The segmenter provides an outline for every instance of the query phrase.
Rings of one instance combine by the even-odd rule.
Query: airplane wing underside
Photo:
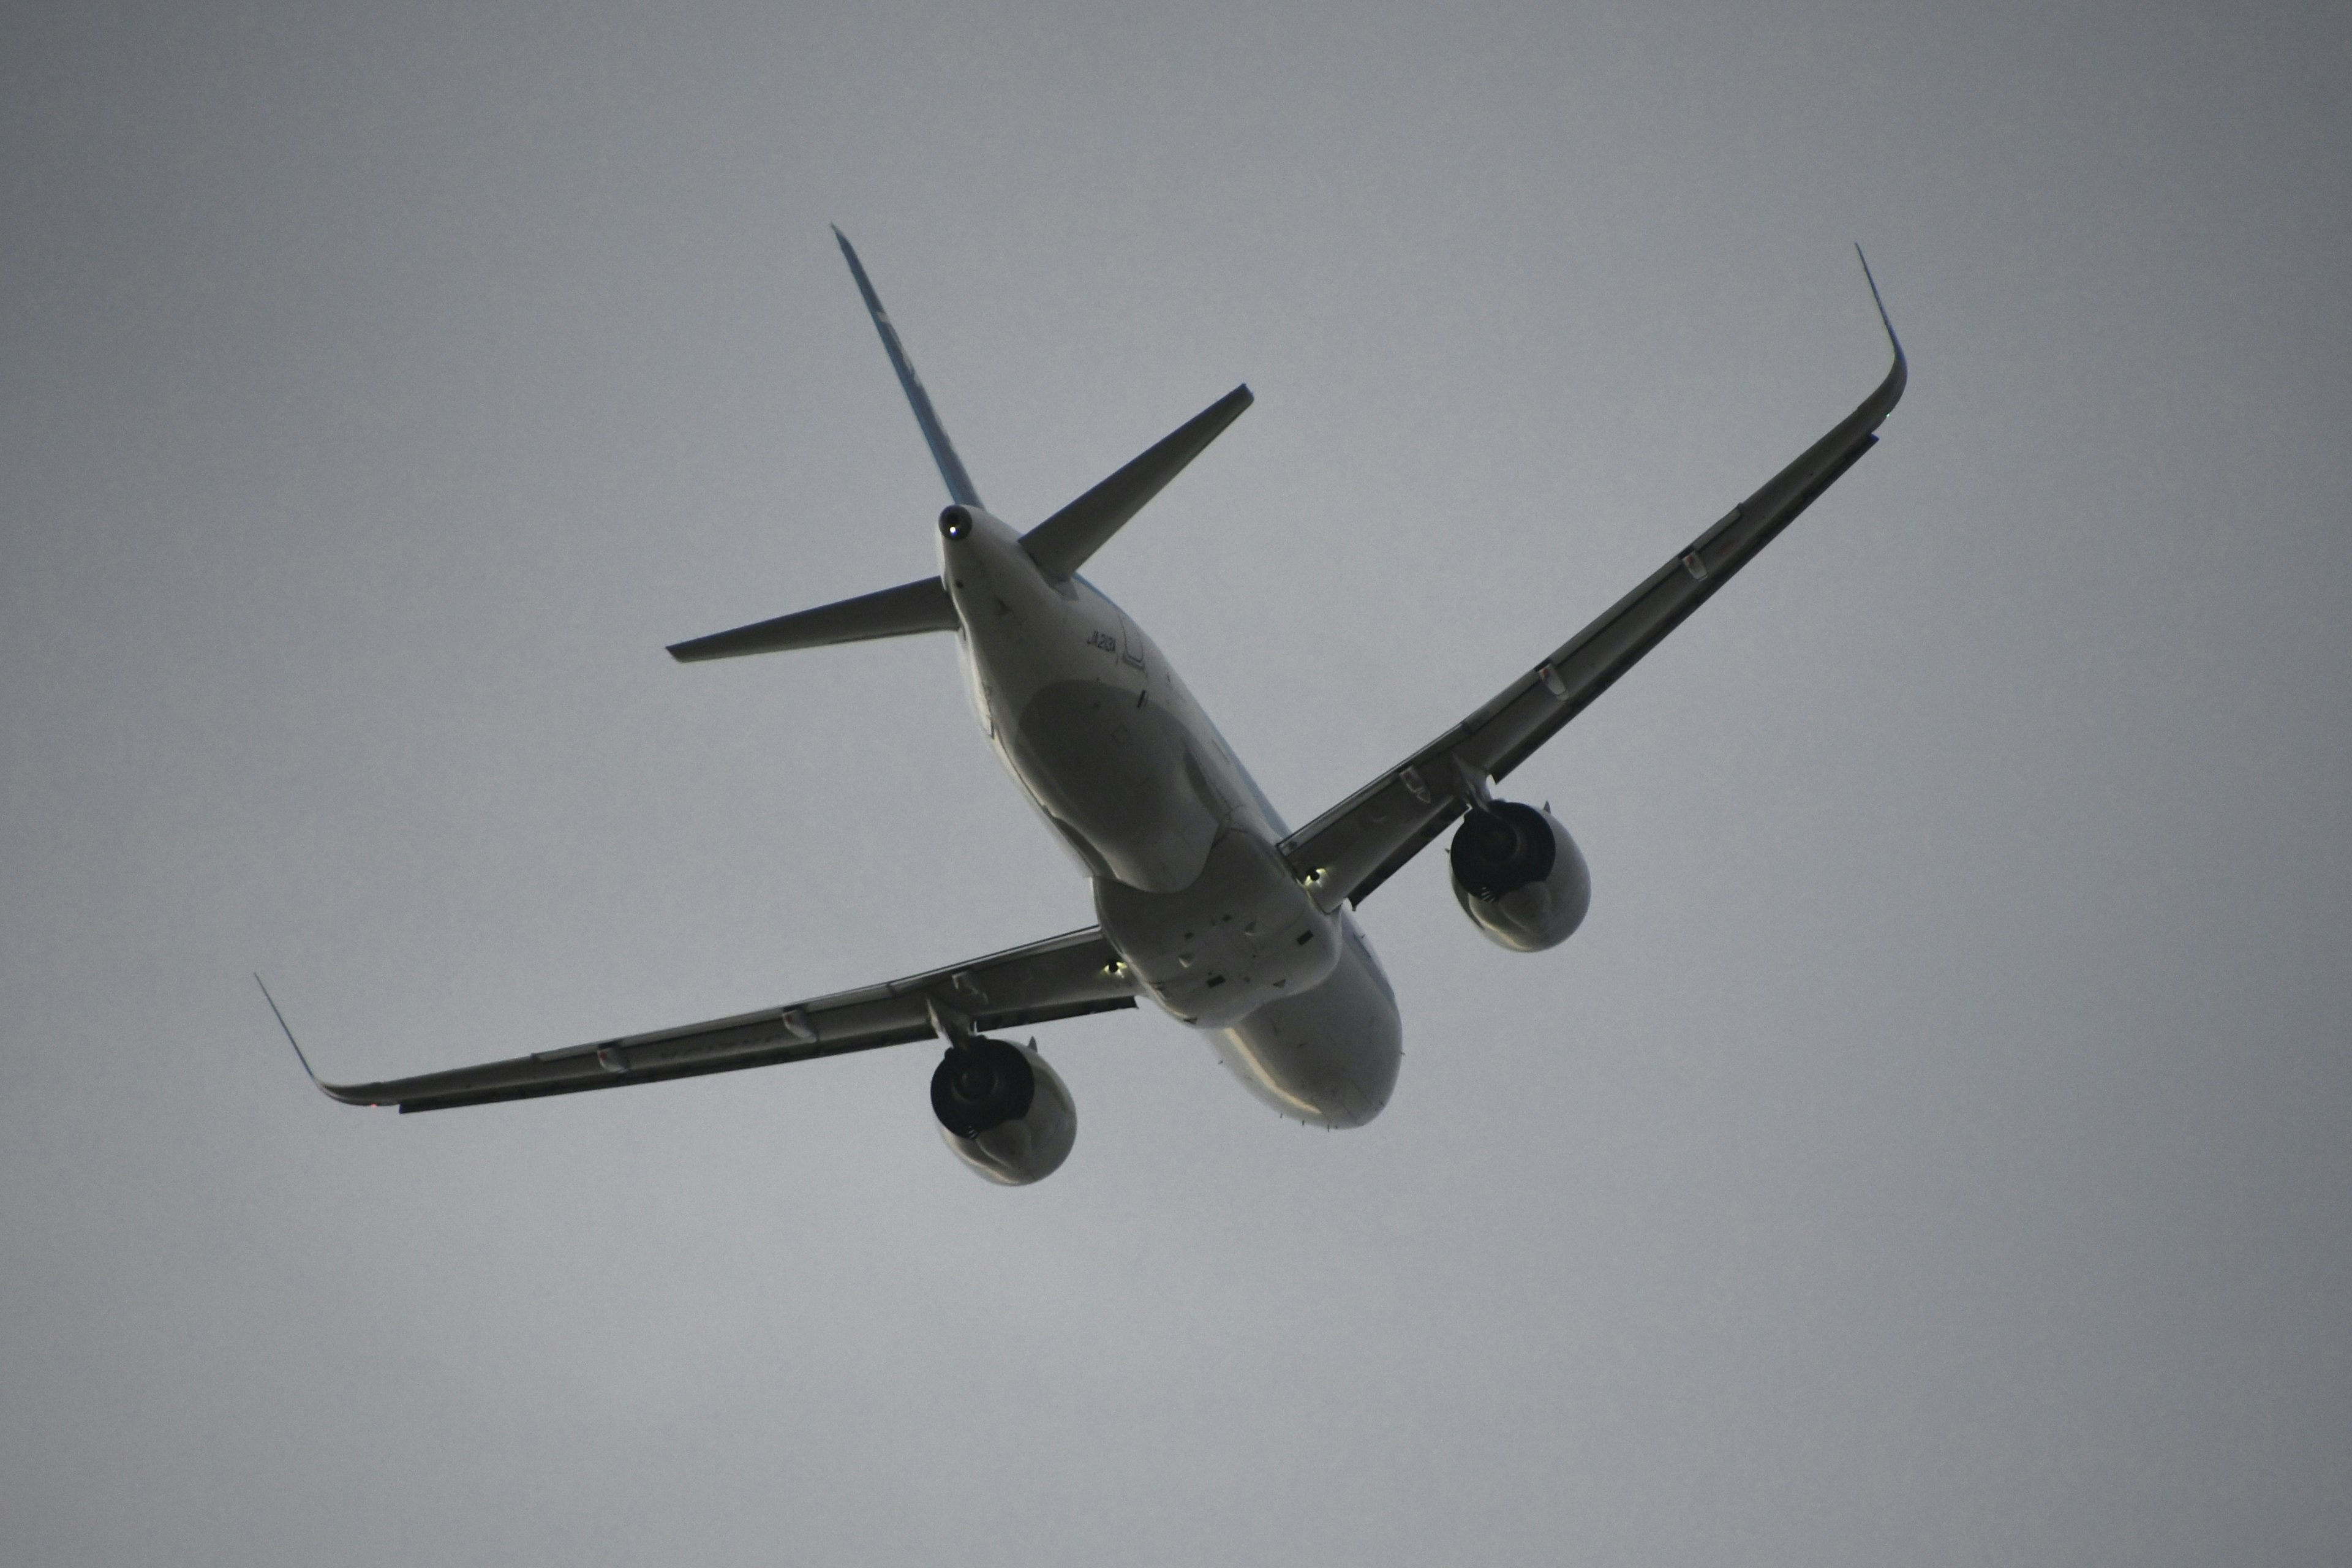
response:
[[[814,999],[674,1028],[619,1037],[411,1078],[364,1084],[329,1084],[310,1076],[324,1094],[346,1103],[417,1111],[646,1084],[869,1049],[934,1037],[933,1008],[977,1030],[1003,1029],[1135,1005],[1135,984],[1097,928],[1088,928],[948,968]]]
[[[1883,382],[1848,417],[1608,610],[1456,726],[1284,841],[1281,848],[1292,868],[1327,908],[1362,900],[1466,811],[1486,780],[1499,781],[1588,706],[1756,555],[1877,441],[1875,431],[1900,399],[1907,378],[1906,362],[1881,302],[1878,308],[1895,358]]]

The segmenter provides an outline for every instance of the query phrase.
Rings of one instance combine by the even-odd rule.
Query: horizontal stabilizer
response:
[[[670,646],[667,651],[679,662],[695,662],[936,631],[954,631],[960,624],[950,596],[940,578],[929,577],[867,595]]]
[[[1254,402],[1254,395],[1242,384],[1024,535],[1022,543],[1039,566],[1049,577],[1066,578],[1074,573]]]

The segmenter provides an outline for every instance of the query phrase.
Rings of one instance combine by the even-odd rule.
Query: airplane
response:
[[[994,1033],[1150,1003],[1205,1038],[1243,1087],[1286,1118],[1335,1130],[1368,1124],[1388,1103],[1399,1075],[1403,1029],[1397,997],[1354,912],[1388,879],[1451,826],[1451,889],[1477,931],[1511,951],[1555,948],[1582,923],[1592,892],[1582,852],[1550,810],[1496,797],[1497,785],[1715,594],[1870,448],[1907,384],[1906,358],[1857,246],[1893,362],[1876,390],[1822,437],[1600,616],[1450,729],[1296,831],[1287,826],[1159,648],[1080,569],[1253,402],[1241,384],[1106,479],[1025,531],[987,511],[853,246],[833,231],[950,498],[937,521],[938,572],[897,586],[671,646],[682,664],[933,632],[955,637],[975,719],[1001,763],[1090,881],[1098,924],[898,980],[721,1018],[394,1080],[349,1084],[320,1081],[265,986],[263,994],[311,1081],[333,1100],[414,1112],[656,1083],[932,1039],[945,1042],[929,1093],[942,1140],[971,1170],[1001,1185],[1028,1184],[1058,1170],[1075,1145],[1076,1111],[1066,1084],[1036,1049]]]

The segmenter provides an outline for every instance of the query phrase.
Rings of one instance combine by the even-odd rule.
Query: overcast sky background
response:
[[[2291,5],[1537,6],[16,5],[0,39],[0,1542],[8,1563],[2337,1563],[2352,1555],[2352,811],[2347,616],[2352,12]],[[1244,378],[1258,405],[1089,569],[1151,633],[1295,823],[1429,740],[1616,597],[1854,405],[1885,366],[1850,240],[1866,243],[1915,368],[1883,444],[1738,581],[1510,782],[1576,830],[1597,884],[1584,931],[1534,959],[1484,943],[1426,855],[1366,906],[1407,1016],[1400,1092],[1369,1130],[1309,1132],[1265,1112],[1173,1022],[1143,1011],[1039,1031],[1081,1105],[1076,1154],[1041,1187],[989,1189],[938,1146],[921,1047],[649,1089],[406,1119],[329,1105],[300,1077],[247,977],[263,970],[324,1073],[369,1079],[719,1015],[922,969],[1088,922],[1087,891],[985,750],[939,637],[679,669],[662,644],[902,581],[929,568],[940,487],[825,226],[855,237],[991,507],[1030,523]]]

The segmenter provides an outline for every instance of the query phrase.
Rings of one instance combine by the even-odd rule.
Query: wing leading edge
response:
[[[957,965],[860,989],[679,1027],[599,1041],[459,1068],[376,1083],[331,1084],[319,1079],[296,1043],[306,1071],[324,1094],[343,1103],[420,1111],[646,1084],[865,1050],[936,1037],[935,1013],[982,1032],[1135,1006],[1135,984],[1098,929],[1088,928]]]
[[[1863,267],[1894,357],[1883,382],[1852,414],[1608,610],[1459,724],[1293,835],[1281,847],[1289,864],[1327,909],[1361,901],[1465,812],[1486,779],[1501,780],[1596,699],[1719,589],[1877,442],[1875,432],[1899,401],[1907,382],[1907,363],[1864,259]]]

